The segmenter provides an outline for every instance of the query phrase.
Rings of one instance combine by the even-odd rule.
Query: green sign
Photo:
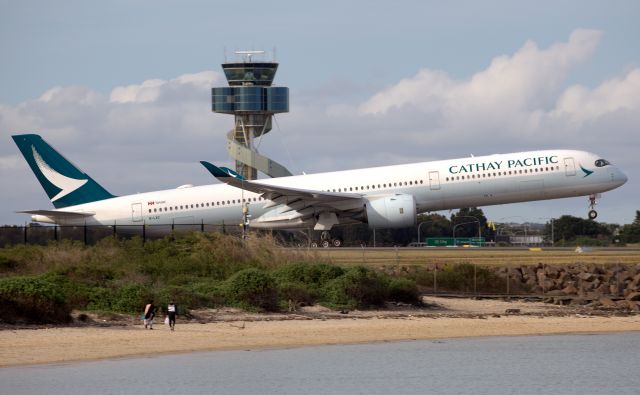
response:
[[[436,238],[427,238],[426,240],[427,246],[434,247],[441,247],[470,245],[479,246],[484,246],[485,242],[485,238],[471,237],[473,238],[463,237],[456,237],[455,239],[450,237],[438,237]]]

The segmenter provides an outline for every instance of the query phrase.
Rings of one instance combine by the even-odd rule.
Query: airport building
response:
[[[272,85],[279,63],[264,61],[254,61],[254,57],[264,54],[264,51],[236,51],[236,56],[240,57],[242,61],[222,63],[222,68],[228,82],[228,87],[212,87],[212,111],[217,113],[234,115],[234,127],[227,135],[227,149],[231,157],[235,160],[236,172],[248,179],[257,179],[257,172],[259,171],[271,177],[279,177],[292,175],[287,169],[278,163],[260,154],[257,149],[260,139],[272,129],[272,119],[275,114],[289,112],[289,89],[285,87],[274,87]]]

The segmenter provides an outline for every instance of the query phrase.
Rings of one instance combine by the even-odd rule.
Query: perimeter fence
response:
[[[54,241],[70,240],[82,242],[86,245],[92,245],[107,237],[129,238],[140,237],[143,243],[148,240],[161,238],[173,232],[182,233],[191,231],[212,232],[217,232],[233,234],[240,234],[238,227],[222,224],[214,224],[201,223],[197,224],[141,225],[83,225],[79,226],[61,225],[43,226],[39,225],[13,226],[0,226],[0,248],[13,245],[24,244],[45,245]]]

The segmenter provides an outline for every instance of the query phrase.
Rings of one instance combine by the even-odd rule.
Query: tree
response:
[[[609,238],[612,234],[611,229],[607,226],[596,221],[576,217],[568,215],[564,215],[554,221],[554,241],[561,241],[559,240],[569,241],[573,240],[580,236],[584,237],[599,238]],[[547,224],[546,232],[550,234],[550,224]]]
[[[480,234],[486,234],[487,232],[486,228],[487,220],[482,210],[476,207],[472,207],[470,208],[461,208],[458,212],[451,215],[451,223],[452,227],[455,227],[455,237],[476,237]],[[480,233],[478,228],[480,225]]]
[[[640,210],[637,210],[635,219],[632,224],[628,224],[623,226],[620,231],[620,237],[622,242],[629,243],[640,243]]]
[[[449,237],[452,231],[451,226],[451,222],[445,216],[437,214],[420,214],[417,219],[417,223],[420,228],[420,238],[423,239],[417,241],[422,242],[427,237]],[[424,225],[420,226],[421,222]]]

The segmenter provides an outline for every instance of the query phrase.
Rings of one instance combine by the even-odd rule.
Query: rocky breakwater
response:
[[[526,265],[507,268],[503,267],[496,269],[496,274],[505,279],[508,275],[511,282],[515,282],[532,294],[546,296],[546,301],[558,304],[573,304],[588,305],[598,308],[622,309],[636,311],[640,311],[640,264],[632,265],[613,264],[607,265],[584,264],[566,265],[548,265],[540,263],[536,265]]]

